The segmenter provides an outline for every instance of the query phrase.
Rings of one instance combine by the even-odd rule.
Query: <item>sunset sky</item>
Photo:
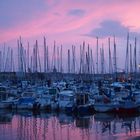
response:
[[[118,49],[120,50],[122,46],[126,45],[126,38],[127,32],[131,32],[130,33],[132,40],[136,36],[139,41],[140,29],[140,0],[0,0],[0,43],[1,47],[5,42],[8,46],[16,46],[16,40],[21,36],[23,40],[33,42],[37,39],[43,41],[43,36],[46,36],[48,43],[53,44],[54,39],[59,44],[64,44],[65,46],[69,46],[73,44],[77,45],[82,43],[82,41],[86,41],[87,43],[94,44],[95,38],[97,35],[101,39],[100,43],[104,43],[108,37],[116,36],[119,45]]]

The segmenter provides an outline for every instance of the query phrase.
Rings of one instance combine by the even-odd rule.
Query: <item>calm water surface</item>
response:
[[[139,140],[140,138],[140,114],[134,114],[130,116],[121,114],[121,115],[110,114],[106,114],[98,113],[91,116],[77,117],[64,114],[60,113],[59,114],[53,113],[47,113],[43,112],[35,114],[32,112],[24,111],[14,112],[4,111],[0,111],[0,140],[133,140]]]

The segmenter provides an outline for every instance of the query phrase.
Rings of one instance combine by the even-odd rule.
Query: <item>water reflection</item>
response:
[[[63,114],[65,113],[58,113],[36,112],[24,111],[24,110],[16,112],[12,112],[0,110],[0,139],[5,140],[74,140],[72,139],[81,140],[94,140],[92,139],[101,140],[106,140],[111,139],[109,140],[124,139],[132,139],[139,138],[140,132],[140,114],[134,114],[130,115],[124,114],[111,114],[99,113],[95,114],[92,116],[83,116],[85,117]]]
[[[0,110],[0,124],[7,124],[11,123],[13,115],[11,111],[9,114],[9,111],[4,110]]]
[[[75,119],[75,123],[77,128],[86,129],[88,129],[92,127],[92,117],[90,116],[86,116],[82,117],[76,117]]]

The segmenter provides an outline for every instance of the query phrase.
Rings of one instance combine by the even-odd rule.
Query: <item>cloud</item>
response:
[[[129,31],[129,34],[133,37],[140,37],[140,33],[138,32],[131,31],[131,28],[133,27],[125,26],[122,24],[121,23],[121,22],[113,20],[106,20],[102,22],[101,22],[99,27],[95,28],[90,32],[87,34],[85,35],[88,36],[93,37],[97,37],[97,36],[101,38],[103,38],[112,36],[116,35],[115,36],[120,38],[125,37],[126,37],[126,36]]]
[[[94,29],[89,33],[86,35],[93,37],[97,37],[95,36],[101,37],[115,36],[114,35],[117,37],[120,37],[127,36],[125,35],[129,32],[129,28],[125,26],[124,26],[118,21],[110,20],[106,20],[102,22],[101,21],[100,27]]]
[[[80,17],[83,16],[84,16],[85,12],[84,10],[80,9],[73,9],[69,11],[68,14],[68,15],[75,16],[79,16],[77,17],[81,16]]]
[[[139,31],[140,27],[140,20],[136,20],[140,18],[139,14],[135,14],[140,12],[139,6],[140,2],[135,0],[133,1],[127,1],[117,0],[119,1],[106,0],[105,2],[101,0],[97,1],[93,0],[72,0],[68,1],[64,0],[19,0],[6,1],[2,0],[4,1],[0,1],[0,31],[2,35],[0,37],[0,42],[4,42],[8,40],[14,39],[20,36],[26,37],[30,37],[39,36],[46,34],[47,36],[51,36],[56,38],[61,36],[61,38],[65,37],[65,34],[69,34],[68,38],[64,40],[64,42],[68,40],[73,39],[73,34],[78,35],[75,37],[75,41],[78,38],[88,38],[89,40],[93,40],[89,36],[93,37],[94,36],[106,36],[107,34],[112,35],[114,34],[120,36],[120,32],[116,29],[121,29],[117,27],[122,27],[123,34],[127,34],[128,27],[135,32]],[[108,16],[111,23],[106,22],[106,24],[100,21],[108,21]],[[111,22],[115,21],[113,22],[119,21],[115,25]],[[79,36],[85,34],[88,36]],[[100,33],[101,28],[103,31]],[[114,27],[109,27],[112,25]]]

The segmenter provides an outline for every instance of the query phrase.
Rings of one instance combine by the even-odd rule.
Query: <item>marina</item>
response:
[[[112,45],[110,40],[112,39],[108,38],[108,54],[106,58],[104,52],[104,48],[99,46],[99,37],[96,38],[96,57],[96,64],[93,60],[93,49],[90,45],[83,42],[79,49],[80,53],[79,59],[75,55],[79,52],[76,51],[76,47],[72,45],[71,49],[67,49],[66,57],[67,59],[65,60],[63,55],[63,46],[59,47],[55,41],[52,48],[51,47],[52,55],[49,54],[50,50],[47,45],[45,36],[43,39],[43,45],[42,49],[45,54],[40,58],[40,45],[36,39],[35,44],[36,45],[30,46],[28,42],[28,46],[24,45],[21,36],[17,41],[17,56],[13,56],[13,52],[12,48],[7,48],[4,44],[4,48],[0,51],[0,60],[2,60],[0,67],[0,93],[1,98],[0,103],[0,108],[3,109],[19,110],[24,109],[36,111],[44,110],[53,111],[74,113],[81,114],[91,114],[94,112],[140,112],[140,78],[137,51],[137,40],[138,39],[134,38],[134,45],[133,50],[134,54],[132,56],[132,50],[130,40],[130,35],[128,32],[126,40],[125,65],[123,71],[118,69],[120,64],[117,60],[117,48],[115,36],[114,35]],[[15,66],[13,62],[14,62],[16,58],[17,63]],[[108,61],[107,65],[106,65],[105,61]],[[78,62],[78,65],[75,63]]]
[[[0,140],[94,140],[140,140],[140,20],[140,15],[139,0],[121,0],[117,1],[109,0],[34,0],[17,0],[7,1],[1,0],[0,3]]]
[[[129,33],[127,36],[126,52],[125,67],[122,71],[116,68],[119,67],[119,62],[117,62],[116,42],[114,37],[112,51],[110,48],[110,38],[108,38],[108,57],[105,57],[104,50],[98,46],[98,39],[97,37],[96,52],[96,62],[93,62],[92,49],[84,41],[80,49],[80,58],[75,58],[76,52],[74,45],[71,49],[67,49],[67,61],[62,56],[62,45],[59,49],[54,41],[52,60],[46,45],[46,40],[44,37],[44,47],[43,49],[44,53],[43,57],[40,57],[40,51],[37,39],[34,46],[29,50],[29,43],[27,49],[23,44],[21,38],[18,41],[18,55],[13,58],[13,53],[12,48],[5,49],[6,47],[0,51],[0,60],[3,60],[0,66],[0,106],[1,120],[4,121],[0,123],[0,139],[13,140],[19,139],[23,140],[27,139],[36,140],[44,140],[48,139],[53,140],[61,140],[65,139],[70,140],[74,139],[75,137],[79,140],[89,140],[94,138],[98,140],[105,139],[124,139],[129,140],[139,138],[140,94],[140,75],[137,55],[136,50],[137,46],[135,37],[134,54],[132,58],[132,51],[129,45]],[[14,65],[15,58],[18,63]],[[108,65],[104,62],[108,59]],[[79,61],[79,65],[75,64]],[[4,56],[7,52],[7,57]],[[101,51],[99,56],[99,49]]]
[[[86,114],[88,115],[95,112],[128,112],[132,113],[133,112],[140,112],[140,90],[138,82],[134,81],[122,82],[118,81],[118,82],[99,80],[96,82],[92,81],[88,82],[80,81],[61,81],[38,83],[33,84],[29,81],[18,81],[18,85],[14,85],[13,83],[7,81],[5,84],[5,82],[1,83],[0,90],[0,109],[20,110],[24,109],[27,110],[38,111],[42,110],[47,111],[65,112],[82,114]]]

